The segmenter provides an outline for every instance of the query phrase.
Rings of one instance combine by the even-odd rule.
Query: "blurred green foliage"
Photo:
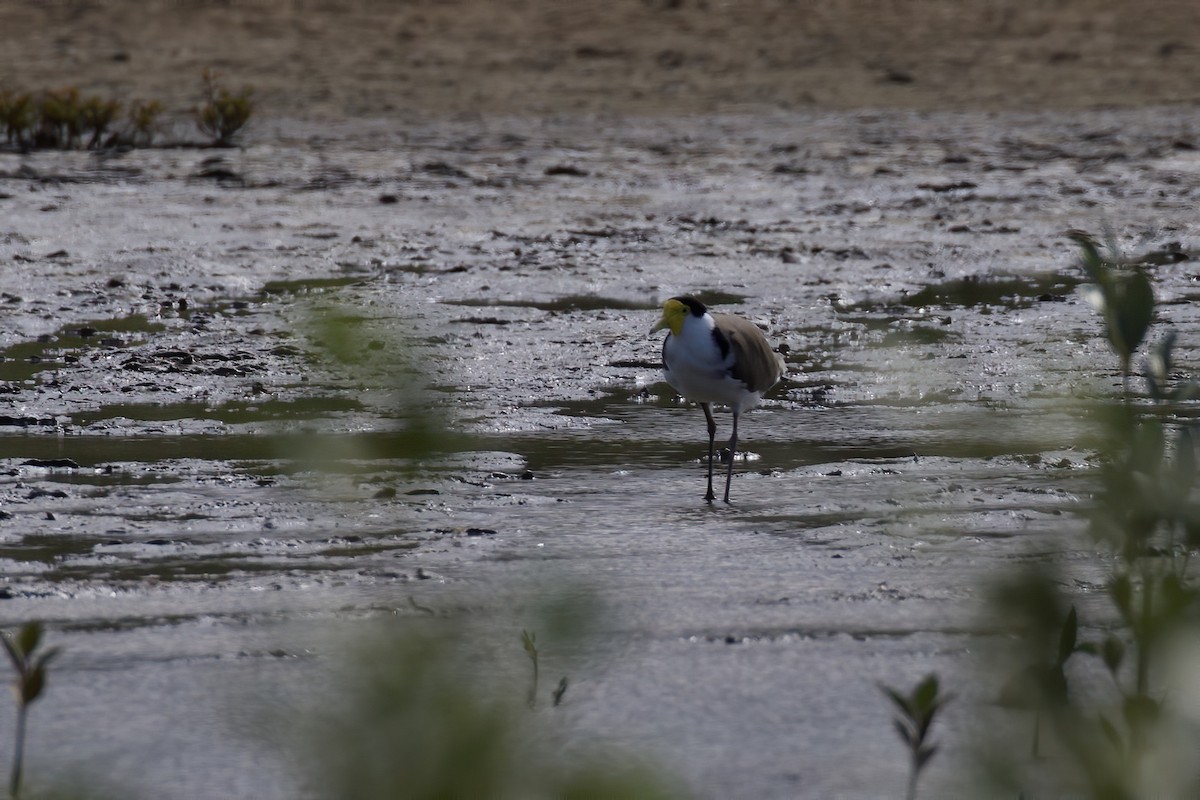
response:
[[[1150,276],[1140,264],[1124,263],[1111,243],[1104,257],[1092,238],[1076,231],[1072,236],[1082,250],[1082,266],[1092,284],[1084,291],[1104,319],[1106,336],[1122,373],[1122,396],[1098,402],[1090,414],[1099,432],[1097,483],[1084,515],[1093,541],[1101,548],[1095,555],[1109,572],[1098,603],[1088,603],[1093,619],[1087,620],[1066,600],[1070,577],[1047,562],[1037,560],[993,589],[991,606],[1001,628],[1019,645],[1021,665],[1001,691],[1000,704],[1034,712],[1032,761],[993,749],[986,757],[994,778],[1023,794],[1091,797],[1100,800],[1200,796],[1200,770],[1190,755],[1200,744],[1200,720],[1189,717],[1186,698],[1169,682],[1170,660],[1179,643],[1200,637],[1196,583],[1189,556],[1200,542],[1200,506],[1193,497],[1197,479],[1195,440],[1187,419],[1173,412],[1199,395],[1193,382],[1177,379],[1172,361],[1177,336],[1169,332],[1151,350],[1143,371],[1147,389],[1144,401],[1130,388],[1134,356],[1147,340],[1156,311]],[[1096,667],[1108,687],[1096,686]],[[1043,730],[1053,746],[1040,747]],[[1092,657],[1076,664],[1076,653]]]
[[[684,793],[658,769],[629,755],[599,750],[558,726],[568,683],[564,676],[552,692],[552,706],[539,706],[541,669],[563,664],[562,651],[583,646],[597,610],[594,599],[575,586],[567,596],[552,588],[536,592],[537,603],[518,593],[507,600],[495,598],[495,612],[444,614],[435,598],[409,596],[404,608],[411,612],[362,633],[339,654],[345,672],[332,693],[300,719],[301,738],[289,746],[309,755],[301,759],[319,796],[347,800],[490,798],[522,800],[682,797]],[[382,330],[373,327],[377,322],[316,291],[309,296],[308,336],[320,355],[316,362],[349,385],[368,387],[403,427],[390,441],[391,451],[370,454],[419,472],[430,458],[451,448],[458,434],[430,391],[413,343],[398,334],[393,320]],[[319,472],[333,468],[332,459],[356,459],[367,455],[333,446],[319,436],[298,436],[294,455],[314,463]],[[517,624],[518,616],[537,626]]]
[[[495,669],[497,661],[477,635],[460,622],[444,618],[397,621],[403,630],[384,631],[362,640],[362,649],[351,658],[352,667],[329,706],[308,716],[311,781],[319,796],[344,800],[432,800],[444,798],[510,798],[514,800],[616,798],[666,798],[683,796],[656,771],[628,755],[568,746],[551,710],[531,714],[521,701],[520,677],[512,674],[513,683]]]
[[[46,685],[48,664],[59,653],[57,648],[40,648],[44,630],[39,622],[29,622],[22,626],[16,634],[2,633],[0,639],[15,674],[15,690],[17,702],[17,716],[14,735],[14,754],[10,777],[10,795],[15,800],[21,796],[27,721],[29,708],[41,695]]]

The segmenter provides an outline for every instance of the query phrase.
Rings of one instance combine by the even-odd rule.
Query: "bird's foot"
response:
[[[738,452],[734,453],[728,448],[724,448],[717,453],[717,458],[721,464],[729,464],[730,462],[739,460],[743,462],[747,462],[747,458],[745,452]]]

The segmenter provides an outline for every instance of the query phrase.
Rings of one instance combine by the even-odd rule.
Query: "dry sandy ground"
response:
[[[1190,0],[641,0],[534,2],[527,0],[355,0],[229,0],[225,2],[124,0],[37,2],[14,0],[0,5],[0,84],[34,90],[71,84],[124,97],[157,97],[181,115],[197,100],[200,71],[210,66],[223,72],[231,84],[254,86],[263,115],[316,118],[421,115],[620,113],[715,113],[764,108],[784,109],[868,107],[1018,109],[1193,103],[1200,99],[1200,5]]]

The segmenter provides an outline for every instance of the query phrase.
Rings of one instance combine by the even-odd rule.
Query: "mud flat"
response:
[[[1125,252],[1150,255],[1161,327],[1180,331],[1179,371],[1195,373],[1200,129],[1182,84],[1161,85],[1158,106],[1049,108],[997,100],[948,112],[932,100],[954,95],[919,64],[855,65],[876,109],[840,108],[832,101],[734,103],[713,84],[710,106],[653,114],[664,68],[701,86],[708,71],[684,39],[650,73],[650,89],[615,110],[605,103],[468,110],[460,79],[439,116],[427,85],[404,96],[419,111],[371,112],[384,78],[334,81],[326,115],[294,113],[324,95],[295,100],[284,72],[261,71],[262,113],[235,149],[169,146],[97,153],[0,150],[0,628],[40,618],[64,652],[31,726],[29,775],[100,774],[127,793],[157,798],[306,796],[304,773],[263,727],[269,715],[336,692],[337,641],[434,614],[485,622],[497,637],[500,671],[522,669],[519,633],[548,601],[586,597],[599,609],[589,636],[546,671],[568,663],[572,684],[561,707],[541,710],[571,738],[647,754],[700,797],[866,797],[895,795],[906,768],[875,682],[905,684],[935,670],[962,695],[945,717],[945,749],[927,778],[933,791],[959,791],[971,733],[1003,720],[975,657],[990,644],[981,602],[987,579],[1037,555],[1072,567],[1081,609],[1104,574],[1084,548],[1079,511],[1096,467],[1083,401],[1112,394],[1120,383],[1093,311],[1081,300],[1070,230],[1113,231]],[[783,349],[791,373],[742,427],[749,459],[737,466],[732,507],[703,505],[700,411],[678,403],[657,377],[658,342],[647,334],[661,299],[686,291],[756,319]],[[578,41],[564,58],[605,72],[639,64],[644,40],[620,48]],[[87,60],[112,44],[131,59],[194,57],[77,32],[58,45]],[[1145,88],[1136,69],[1122,83],[1072,44],[1056,64],[1079,80]],[[571,96],[572,84],[518,58],[505,75],[542,74],[546,103]],[[45,12],[116,26],[126,8],[64,5]],[[30,51],[26,83],[62,80],[53,60]],[[169,91],[162,72],[144,71],[128,91]],[[1176,64],[1173,48],[1113,56]],[[259,3],[238,12],[249,27],[276,6]],[[124,87],[117,58],[97,73]],[[930,102],[887,102],[911,88]]]
[[[703,796],[871,795],[902,780],[903,765],[872,686],[934,669],[949,677],[971,673],[984,577],[1039,551],[1069,562],[1092,462],[1076,401],[1112,391],[1118,382],[1092,312],[1074,292],[1080,276],[1064,229],[1114,227],[1129,250],[1162,254],[1154,273],[1163,322],[1182,331],[1182,368],[1193,369],[1197,164],[1192,116],[1165,110],[1079,114],[786,113],[616,124],[502,120],[403,131],[381,120],[335,129],[280,122],[235,150],[151,149],[115,154],[0,154],[5,278],[3,468],[4,621],[42,618],[66,651],[33,728],[32,770],[93,769],[153,796],[197,797],[198,785],[235,796],[295,796],[287,761],[264,759],[250,713],[214,688],[306,695],[329,664],[328,628],[461,608],[519,630],[523,611],[565,587],[587,587],[605,607],[561,716],[580,735],[652,753]],[[657,342],[646,335],[660,299],[686,290],[753,316],[785,347],[790,377],[744,425],[751,461],[739,465],[731,509],[701,503],[703,425],[698,410],[678,405],[657,379]],[[411,434],[433,408],[453,433],[430,450]],[[947,720],[951,739],[974,724],[966,706]],[[511,592],[527,599],[498,605],[480,599]]]

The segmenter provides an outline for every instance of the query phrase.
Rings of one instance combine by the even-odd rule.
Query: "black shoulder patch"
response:
[[[680,296],[673,299],[685,305],[693,316],[700,317],[707,313],[707,309],[704,304],[692,297],[684,296]]]
[[[721,353],[722,359],[728,358],[730,350],[730,343],[727,336],[723,333],[719,327],[714,327],[712,331],[713,340],[717,345]]]

